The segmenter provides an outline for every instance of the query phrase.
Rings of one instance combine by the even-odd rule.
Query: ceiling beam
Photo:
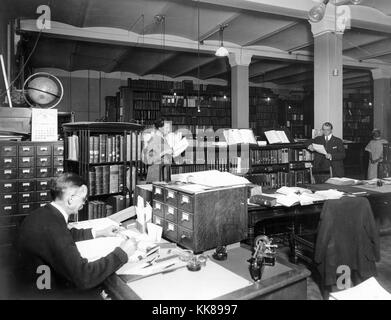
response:
[[[279,69],[268,72],[263,77],[264,81],[271,81],[288,77],[301,74],[303,73],[307,73],[308,71],[312,71],[313,67],[314,66],[306,65],[300,65],[294,64],[287,67],[279,68]]]
[[[289,64],[285,63],[279,63],[272,61],[260,61],[250,64],[249,71],[249,78],[252,78],[261,75],[265,74],[267,72],[282,68],[289,66]]]
[[[343,84],[346,85],[352,84],[365,82],[372,83],[372,80],[368,77],[362,77],[358,78],[345,80],[343,80]]]
[[[309,41],[311,42],[308,42],[304,44],[291,48],[290,48],[286,51],[291,52],[292,52],[304,49],[305,48],[312,46],[314,43],[314,41]]]
[[[271,32],[260,37],[243,44],[244,47],[253,45],[261,41],[265,40],[274,36],[295,26],[299,24],[299,22],[298,22],[294,21],[296,22],[291,22]]]
[[[221,22],[215,27],[204,33],[198,37],[198,41],[201,42],[209,38],[218,32],[219,32],[220,28],[220,25],[228,25],[228,27],[224,30],[228,30],[229,26],[229,24],[239,17],[242,13],[241,11],[237,12],[236,12],[227,19],[225,21]]]

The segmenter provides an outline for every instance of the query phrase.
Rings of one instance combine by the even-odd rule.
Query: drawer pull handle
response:
[[[159,188],[155,188],[155,194],[161,194],[161,189]]]
[[[22,158],[22,162],[25,163],[26,163],[30,162],[30,158]]]
[[[169,191],[167,195],[167,198],[171,198],[174,199],[174,193],[170,191]]]
[[[185,221],[189,221],[189,215],[184,213],[182,213],[182,219],[180,220]]]
[[[187,196],[182,196],[182,204],[189,203],[190,201],[189,202],[189,197]]]
[[[47,193],[45,192],[41,193],[40,192],[40,196],[47,196]]]
[[[29,181],[28,183],[22,183],[22,186],[25,187],[30,186],[30,185]]]
[[[161,207],[160,203],[156,203],[155,206],[155,208],[160,210],[161,208]]]
[[[13,208],[10,206],[6,206],[5,208],[4,206],[4,210],[10,210]]]
[[[58,147],[57,150],[59,151],[63,151],[64,149],[64,147]]]
[[[12,174],[12,170],[4,170],[4,174]]]
[[[40,173],[47,173],[48,170],[45,168],[44,169],[40,169]]]
[[[4,199],[12,199],[12,195],[4,195]]]
[[[170,207],[168,207],[168,214],[173,215],[174,215],[174,208]]]
[[[181,239],[184,239],[188,237],[184,234],[182,234],[181,237]]]
[[[63,171],[63,168],[57,168],[57,172],[60,173],[64,172]]]
[[[168,226],[167,230],[168,228],[168,231],[175,231],[175,226],[174,225],[169,223]]]
[[[23,147],[22,150],[25,151],[30,151],[30,147]]]
[[[41,207],[45,206],[47,204],[45,203],[41,203],[40,206]]]
[[[22,197],[25,198],[30,197],[30,194],[23,194]]]
[[[161,224],[161,220],[160,219],[156,217],[155,220],[156,224],[160,224],[159,225]]]
[[[10,147],[5,147],[4,150],[6,152],[11,152],[12,150],[12,148]]]
[[[22,207],[23,209],[27,209],[30,208],[30,205],[23,205]]]
[[[46,147],[42,147],[41,146],[40,151],[48,151],[48,148]]]
[[[40,161],[42,162],[46,162],[49,160],[46,158],[41,158]]]
[[[5,184],[4,187],[7,188],[11,188],[12,186],[12,184]]]
[[[4,158],[4,163],[12,163],[12,159],[8,158],[6,158],[5,160]]]
[[[23,169],[22,172],[23,173],[25,174],[30,173],[30,169]]]
[[[40,184],[41,186],[45,185],[46,186],[47,185],[47,181],[41,181]]]

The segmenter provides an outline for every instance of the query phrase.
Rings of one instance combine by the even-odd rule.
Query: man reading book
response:
[[[314,138],[313,140],[309,141],[308,148],[310,151],[314,152],[314,177],[316,183],[323,183],[332,176],[335,177],[344,177],[344,167],[343,160],[345,157],[345,151],[342,139],[336,137],[332,134],[333,126],[330,122],[325,122],[322,126],[322,135]],[[319,145],[324,147],[325,154],[316,151],[315,149],[320,150]],[[313,144],[317,144],[318,146],[314,146]]]

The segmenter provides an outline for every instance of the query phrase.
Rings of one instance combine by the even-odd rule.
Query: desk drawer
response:
[[[153,218],[153,223],[162,227],[163,229],[164,225],[164,219],[158,216],[154,215]]]
[[[0,148],[0,156],[4,156],[7,157],[12,156],[16,156],[17,154],[17,146],[15,145],[1,145]]]
[[[30,214],[31,212],[37,208],[37,203],[20,203],[18,206],[18,214]]]
[[[64,157],[62,156],[54,156],[53,165],[54,166],[63,166],[64,162]]]
[[[64,153],[64,147],[62,141],[61,143],[57,143],[53,145],[53,154],[57,156],[59,155],[63,155]]]
[[[153,204],[152,208],[154,216],[155,215],[157,215],[163,218],[164,216],[164,209],[165,205],[162,203],[158,201],[153,200]]]
[[[5,204],[12,204],[17,203],[18,198],[17,197],[17,193],[7,193],[5,194],[1,194],[0,197],[0,202],[2,205]]]
[[[189,212],[194,212],[194,196],[187,194],[183,193],[179,193],[178,196],[178,209]]]
[[[0,157],[0,162],[3,168],[13,168],[17,167],[17,157]]]
[[[50,167],[37,167],[36,170],[36,177],[39,178],[46,178],[52,176],[52,168]]]
[[[4,215],[15,214],[17,213],[17,205],[15,204],[3,204],[3,202],[0,206],[0,215]]]
[[[189,213],[184,211],[178,210],[178,224],[180,227],[184,227],[188,229],[193,230],[193,214]]]
[[[178,192],[174,190],[169,189],[165,189],[165,203],[173,206],[177,207],[178,200],[177,199]]]
[[[178,228],[176,224],[172,222],[168,221],[164,221],[163,228],[163,236],[166,238],[175,242],[177,242],[178,236]]]
[[[184,228],[180,227],[178,229],[178,243],[183,246],[187,248],[189,248],[193,247],[193,232]]]
[[[43,202],[50,201],[51,199],[51,195],[49,190],[45,190],[47,191],[37,191],[36,194],[36,201],[39,202]]]
[[[0,193],[12,193],[17,192],[17,181],[4,181],[0,182]]]
[[[64,169],[63,166],[56,166],[58,167],[54,167],[53,170],[53,176],[57,177],[58,176],[63,173],[64,173]]]
[[[29,168],[19,168],[18,173],[19,180],[20,179],[30,179],[35,177],[35,168],[31,168],[33,167]]]
[[[15,179],[17,178],[17,169],[15,168],[8,168],[6,169],[1,169],[0,172],[0,180],[4,180]]]
[[[20,145],[19,148],[19,155],[20,157],[31,156],[35,156],[35,146],[33,145]]]
[[[35,165],[35,158],[31,156],[32,157],[19,157],[19,168],[27,168],[34,167]]]
[[[51,144],[38,144],[36,147],[36,152],[37,156],[44,155],[51,155],[52,153],[52,151]]]
[[[34,180],[20,180],[22,181],[18,181],[18,191],[21,192],[28,192],[35,191],[36,187],[36,181]]]
[[[152,194],[152,198],[155,200],[162,202],[164,202],[164,190],[165,188],[159,186],[153,185]]]
[[[51,186],[51,178],[48,178],[44,179],[38,179],[36,182],[36,189],[37,191],[50,190]]]
[[[164,210],[164,216],[165,220],[171,221],[175,223],[177,223],[177,208],[176,208],[173,206],[166,204]]]
[[[18,201],[19,203],[23,203],[34,202],[35,200],[35,192],[22,192],[18,194]]]
[[[48,155],[40,155],[35,159],[37,159],[36,164],[37,167],[50,167],[52,164],[52,157]]]

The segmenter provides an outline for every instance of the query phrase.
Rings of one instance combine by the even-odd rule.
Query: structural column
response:
[[[232,128],[249,128],[249,65],[251,61],[251,55],[247,55],[230,53],[229,57],[229,61],[231,68],[231,122]]]
[[[325,16],[320,22],[310,24],[314,38],[314,129],[320,129],[323,122],[331,122],[334,127],[333,132],[335,136],[343,138],[343,55],[342,51],[343,47],[342,40],[343,32],[346,25],[341,25],[341,21],[336,23],[336,16],[330,3]]]
[[[373,89],[374,99],[374,128],[380,129],[383,137],[391,141],[391,69],[374,69],[372,71],[374,90]]]

